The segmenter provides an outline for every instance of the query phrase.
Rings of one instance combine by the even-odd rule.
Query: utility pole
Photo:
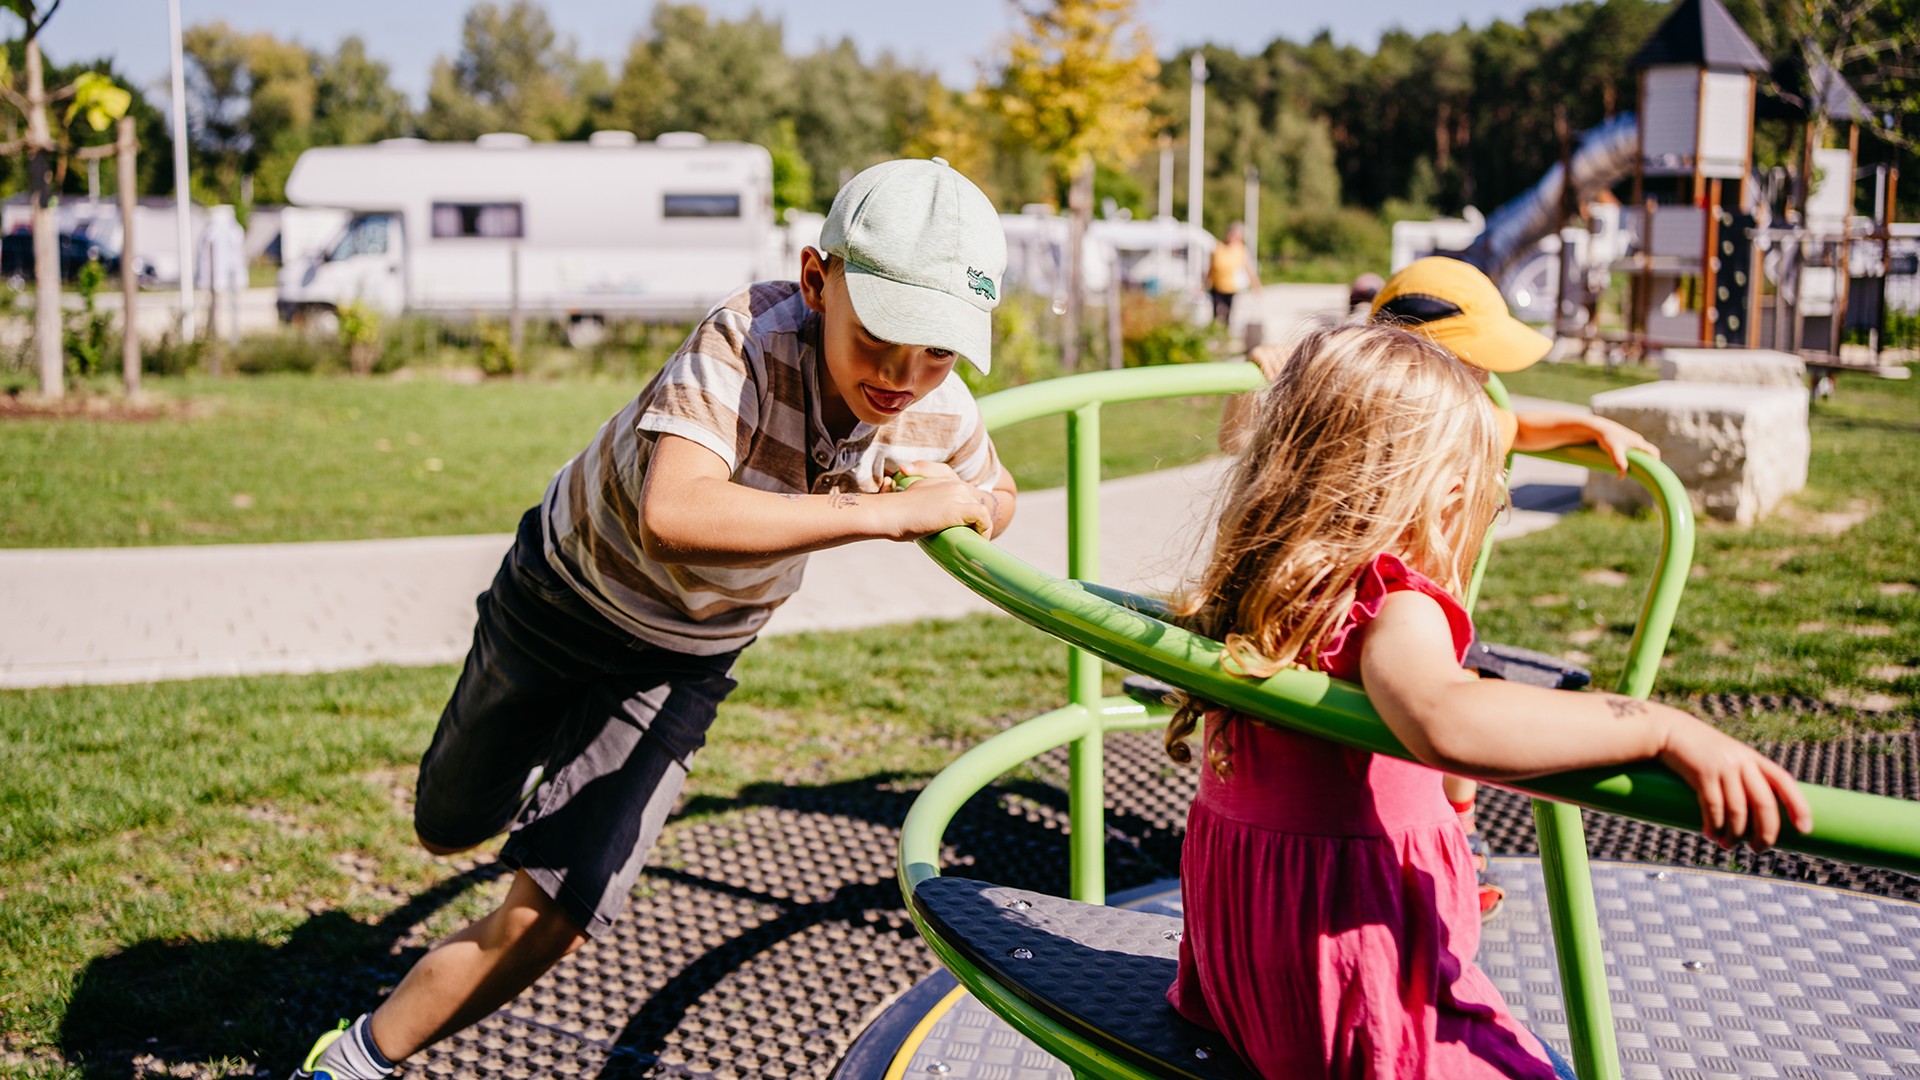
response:
[[[1187,245],[1190,280],[1197,295],[1201,275],[1198,237],[1203,228],[1204,181],[1203,173],[1205,123],[1205,84],[1209,73],[1202,53],[1197,50],[1191,56],[1190,70],[1191,76],[1189,142],[1188,216],[1191,229]]]
[[[125,392],[129,399],[136,397],[140,391],[141,357],[136,312],[138,286],[134,252],[135,218],[137,211],[137,173],[136,164],[137,142],[134,120],[130,117],[121,117],[118,122],[115,154],[117,171],[118,198],[121,220],[121,255],[123,378]]]
[[[168,0],[171,59],[171,108],[179,273],[179,322],[181,343],[191,341],[195,337],[194,286],[195,281],[194,242],[191,225],[187,144],[188,136],[185,96],[184,64],[179,0]]]
[[[1158,138],[1159,154],[1158,217],[1170,219],[1173,215],[1173,172],[1174,164],[1171,137],[1163,132]]]
[[[1258,168],[1249,164],[1246,170],[1243,219],[1249,263],[1254,267],[1258,268],[1259,240],[1260,178]]]

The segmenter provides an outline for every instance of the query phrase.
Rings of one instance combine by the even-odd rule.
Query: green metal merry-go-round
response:
[[[1219,674],[1215,647],[1157,619],[1155,603],[1097,585],[1100,420],[1105,403],[1251,390],[1259,375],[1248,363],[1219,363],[1098,373],[1038,383],[981,399],[994,428],[1064,412],[1068,434],[1070,555],[1064,579],[1040,572],[969,532],[955,530],[923,543],[933,559],[1011,614],[1072,644],[1067,704],[969,749],[934,778],[876,776],[826,785],[754,784],[741,798],[670,823],[625,917],[506,1007],[407,1064],[406,1076],[875,1080],[1058,1080],[1078,1076],[1232,1077],[1248,1074],[1208,1033],[1183,1027],[1162,1004],[1179,936],[1178,851],[1197,772],[1168,761],[1158,738],[1164,707],[1102,693],[1103,662],[1182,686],[1235,708],[1384,753],[1400,753],[1358,688],[1300,671],[1256,683]],[[1582,1077],[1920,1077],[1920,769],[1920,737],[1907,731],[1763,747],[1811,788],[1817,828],[1760,857],[1724,853],[1698,834],[1692,796],[1671,776],[1653,767],[1543,778],[1518,791],[1483,789],[1479,822],[1497,856],[1509,899],[1483,934],[1478,960],[1522,1020],[1575,1061]],[[500,880],[499,866],[476,857],[461,874],[408,901],[376,925],[347,925],[352,950],[321,934],[285,943],[254,988],[297,1034],[334,1022],[341,1000],[398,979],[433,938],[434,915],[470,887]],[[1649,693],[1692,554],[1686,497],[1659,463],[1637,458],[1633,474],[1656,493],[1664,541],[1619,690]],[[205,1075],[195,1064],[254,1050],[184,1041],[163,1030],[68,1044],[103,1075]],[[1825,710],[1818,702],[1725,694],[1700,703],[1710,715]],[[98,990],[104,1008],[118,985],[167,968],[163,956],[127,956]],[[1597,453],[1552,455],[1601,469]]]
[[[1104,858],[1112,846],[1104,768],[1109,735],[1164,725],[1165,706],[1102,693],[1102,662],[1152,677],[1252,716],[1373,752],[1409,757],[1356,686],[1300,669],[1259,681],[1222,672],[1219,645],[1162,621],[1158,602],[1098,585],[1098,484],[1101,405],[1128,400],[1251,390],[1259,376],[1249,364],[1211,364],[1092,374],[1021,387],[982,400],[990,427],[1064,413],[1067,421],[1069,556],[1065,580],[1038,570],[964,529],[921,542],[934,561],[1000,608],[1073,646],[1065,706],[1013,727],[961,755],[914,800],[900,835],[898,877],[912,921],[945,969],[897,999],[853,1046],[833,1075],[850,1080],[935,1076],[1024,1080],[1046,1077],[1235,1078],[1253,1075],[1213,1034],[1183,1022],[1164,1002],[1182,932],[1177,878],[1108,896]],[[1539,858],[1496,860],[1512,888],[1504,915],[1486,931],[1479,958],[1519,1016],[1566,1053],[1583,1079],[1628,1076],[1920,1076],[1920,904],[1899,897],[1657,862],[1591,862],[1581,808],[1604,812],[1627,828],[1699,829],[1694,794],[1665,767],[1648,764],[1559,774],[1512,785],[1531,797]],[[1068,898],[940,871],[948,824],[989,784],[1024,763],[1064,750],[1066,761]],[[1814,830],[1782,836],[1779,848],[1822,864],[1879,869],[1878,892],[1912,895],[1910,873],[1920,868],[1920,804],[1813,783]],[[1659,462],[1635,453],[1630,470],[1658,506],[1663,542],[1617,690],[1638,698],[1650,694],[1690,566],[1694,529],[1685,491]],[[1592,468],[1611,468],[1595,450],[1578,449],[1547,455]],[[1127,751],[1136,769],[1142,742]]]

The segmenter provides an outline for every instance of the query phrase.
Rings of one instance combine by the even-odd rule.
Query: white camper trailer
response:
[[[352,213],[343,230],[316,258],[286,264],[279,278],[278,307],[283,320],[328,314],[356,300],[384,313],[412,312],[456,318],[513,313],[593,327],[610,318],[695,319],[733,290],[774,274],[782,240],[773,220],[771,158],[763,147],[678,132],[644,143],[623,132],[599,132],[584,143],[534,143],[522,135],[487,135],[469,144],[397,139],[370,145],[311,149],[300,157],[286,185],[290,201],[300,206],[341,208]]]

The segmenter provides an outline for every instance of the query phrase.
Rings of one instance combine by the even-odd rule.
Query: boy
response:
[[[429,951],[377,1009],[317,1042],[294,1077],[368,1078],[493,1012],[618,916],[722,699],[734,688],[733,661],[798,584],[806,553],[867,538],[910,540],[960,525],[994,536],[1012,519],[1016,492],[953,365],[962,356],[984,372],[990,365],[990,315],[1007,254],[998,215],[984,193],[940,160],[887,162],[859,174],[835,197],[817,250],[802,252],[799,281],[755,283],[717,306],[661,371],[551,482],[541,503],[524,516],[515,542],[480,606],[473,647],[421,765],[414,822],[423,847],[440,856],[462,851],[514,826],[499,858],[516,871],[502,906]],[[901,491],[891,481],[901,471],[924,479]]]
[[[1520,371],[1544,358],[1553,342],[1512,316],[1497,286],[1482,272],[1464,261],[1432,255],[1413,262],[1388,278],[1372,298],[1371,323],[1395,326],[1426,337],[1471,366],[1499,375]],[[1627,471],[1626,451],[1635,448],[1657,458],[1660,451],[1636,433],[1614,421],[1577,412],[1547,411],[1510,412],[1495,410],[1506,451],[1535,451],[1592,443],[1607,453],[1622,476]],[[1475,820],[1476,782],[1448,775],[1444,788],[1466,831],[1478,867],[1480,908],[1483,920],[1493,918],[1504,901],[1504,890],[1490,871],[1486,845]],[[1224,411],[1219,439],[1222,450],[1237,454],[1247,437],[1251,394],[1229,399]],[[1247,356],[1272,379],[1286,355],[1277,347],[1261,347]]]

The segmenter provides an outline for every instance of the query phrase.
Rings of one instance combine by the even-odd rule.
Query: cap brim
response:
[[[1530,367],[1546,356],[1553,346],[1553,340],[1503,311],[1494,316],[1478,320],[1465,316],[1457,316],[1412,329],[1423,331],[1462,360],[1476,367],[1498,374],[1512,373]],[[1473,332],[1461,332],[1471,325]]]
[[[856,315],[870,333],[888,342],[948,350],[965,358],[983,374],[991,370],[991,313],[944,292],[883,278],[848,262],[844,281]]]

